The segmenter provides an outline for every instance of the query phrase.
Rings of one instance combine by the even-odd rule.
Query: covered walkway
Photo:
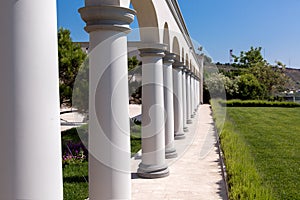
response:
[[[156,179],[142,179],[137,177],[136,172],[140,161],[138,156],[132,159],[132,200],[139,200],[155,199],[159,200],[163,199],[198,200],[209,200],[226,199],[226,191],[221,169],[219,153],[216,143],[216,135],[211,114],[211,110],[209,105],[201,105],[199,111],[194,119],[195,123],[189,125],[190,132],[186,134],[186,140],[175,140],[175,146],[178,153],[178,157],[174,159],[169,159],[167,160],[170,170],[170,174],[168,177]]]

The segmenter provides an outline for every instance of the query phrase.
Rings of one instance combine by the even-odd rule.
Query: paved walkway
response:
[[[141,160],[138,156],[134,159],[132,159],[132,172],[133,176],[132,181],[132,200],[182,200],[209,200],[226,199],[225,185],[222,176],[220,162],[213,123],[211,112],[209,105],[201,105],[196,116],[193,120],[193,124],[188,126],[189,131],[186,135],[186,140],[175,140],[175,146],[179,155],[178,158],[168,160],[170,174],[168,177],[157,179],[145,179],[137,178],[136,173],[139,164]]]

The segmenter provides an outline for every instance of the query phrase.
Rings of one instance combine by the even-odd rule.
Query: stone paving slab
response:
[[[188,125],[189,130],[186,134],[186,139],[182,140],[176,140],[175,145],[177,152],[180,155],[175,159],[171,159],[167,160],[169,166],[170,174],[168,177],[157,179],[144,179],[138,178],[135,174],[141,160],[138,158],[132,160],[132,171],[133,175],[132,182],[132,200],[158,200],[162,199],[171,200],[210,200],[227,199],[226,194],[225,183],[222,176],[219,153],[216,143],[216,135],[211,114],[211,110],[209,105],[201,105],[198,110],[197,114],[193,120],[193,124]]]

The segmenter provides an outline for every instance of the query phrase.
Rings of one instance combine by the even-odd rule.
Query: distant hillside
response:
[[[297,88],[295,89],[300,89],[300,69],[286,68],[286,72],[285,72],[287,76],[289,76],[295,83]]]
[[[285,73],[288,77],[290,77],[295,84],[296,88],[293,89],[299,90],[300,88],[300,69],[288,68],[286,68]],[[219,70],[224,71],[230,71],[235,69],[230,65],[228,64],[219,64],[219,63],[216,65]]]

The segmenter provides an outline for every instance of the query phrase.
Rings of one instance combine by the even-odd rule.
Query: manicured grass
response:
[[[141,148],[141,125],[135,125],[135,124],[131,126],[131,141],[130,139],[131,145],[131,151],[132,155],[138,152]]]
[[[82,162],[77,162],[64,165],[63,169],[64,189],[64,200],[85,200],[88,196],[88,161],[86,160]],[[87,130],[87,125],[85,125],[79,128],[80,138],[76,128],[61,132],[63,149],[65,149],[67,143],[68,145],[70,141],[75,144],[81,143],[82,138],[86,144],[88,139]],[[133,154],[140,150],[141,146],[141,125],[137,124],[131,123],[130,132],[131,130],[131,153]]]
[[[299,124],[300,120],[300,108],[259,107],[227,107],[227,116],[226,121],[222,130],[219,122],[222,117],[220,114],[220,108],[216,102],[213,103],[214,115],[219,129],[222,148],[224,153],[228,176],[228,181],[231,199],[300,199],[300,128]]]
[[[64,189],[64,200],[83,200],[87,198],[88,196],[88,163],[86,160],[85,162],[78,164],[73,164],[67,165],[63,168],[63,172],[64,184],[63,183]]]

